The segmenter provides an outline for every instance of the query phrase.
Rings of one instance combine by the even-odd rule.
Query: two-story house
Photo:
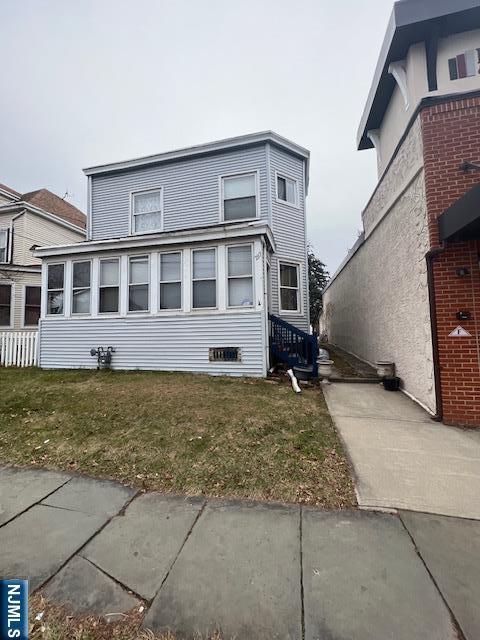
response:
[[[480,426],[480,0],[402,0],[394,5],[358,133],[358,149],[376,149],[379,181],[362,215],[363,233],[325,290],[323,323],[332,341],[367,361],[394,360],[404,390],[442,421],[457,425]]]
[[[298,343],[310,324],[307,280],[305,204],[308,182],[309,152],[273,132],[252,134],[147,157],[84,169],[88,179],[87,242],[38,249],[34,254],[43,259],[43,304],[40,335],[40,366],[44,368],[94,367],[98,364],[89,351],[99,346],[114,348],[112,368],[129,369],[176,370],[217,374],[265,376],[269,366],[269,312],[279,318],[277,322],[298,332]]]
[[[0,332],[6,332],[36,330],[39,321],[41,304],[41,260],[33,256],[32,247],[38,245],[51,245],[56,243],[77,242],[85,238],[86,217],[80,210],[46,189],[42,189],[22,194],[0,183]]]

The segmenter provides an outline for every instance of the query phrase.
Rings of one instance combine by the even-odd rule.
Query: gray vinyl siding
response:
[[[219,224],[219,175],[255,171],[259,171],[260,217],[268,221],[266,158],[265,144],[250,148],[152,166],[134,169],[127,171],[92,177],[92,239],[96,240],[127,236],[129,232],[130,202],[130,192],[160,186],[164,189],[164,211],[163,230],[168,231]]]
[[[193,372],[201,373],[260,377],[266,375],[262,340],[262,312],[252,313],[175,316],[170,317],[75,319],[50,318],[41,320],[40,339],[41,368],[96,368],[96,359],[90,356],[90,348],[100,346],[113,346],[117,351],[113,354],[112,366],[116,369],[134,369]],[[209,347],[238,347],[242,348],[242,362],[209,362]]]
[[[272,229],[276,244],[276,252],[272,255],[271,270],[271,291],[272,311],[275,315],[279,315],[278,261],[282,260],[295,262],[300,264],[300,280],[301,314],[290,314],[282,313],[281,317],[301,329],[308,331],[309,327],[308,296],[308,272],[306,262],[305,192],[304,175],[305,168],[303,159],[287,153],[272,145],[270,153],[270,158],[272,217]],[[276,201],[276,172],[298,181],[299,208]]]

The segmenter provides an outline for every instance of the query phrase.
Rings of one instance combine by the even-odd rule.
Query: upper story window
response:
[[[77,262],[73,262],[72,285],[72,314],[86,314],[90,313],[90,297],[91,275],[91,265],[90,261],[81,261]]]
[[[179,250],[179,252],[160,253],[160,309],[165,310],[169,309],[177,310],[182,308],[182,269],[181,262],[182,254]]]
[[[64,312],[64,275],[65,265],[62,263],[58,264],[48,264],[47,283],[47,314],[52,315],[62,315]]]
[[[34,326],[38,325],[41,307],[41,286],[26,286],[25,289],[24,321],[24,326]]]
[[[228,307],[253,306],[253,284],[252,245],[242,245],[240,246],[228,247],[227,251],[228,275]]]
[[[448,60],[450,80],[456,80],[460,78],[470,77],[478,75],[480,72],[480,48],[465,51]]]
[[[279,175],[277,175],[277,200],[296,206],[298,206],[298,185],[297,181],[287,177]]]
[[[99,313],[117,313],[119,310],[119,285],[120,281],[119,272],[119,260],[115,258],[113,259],[105,259],[100,261],[99,288]]]
[[[279,267],[280,273],[280,310],[287,312],[296,312],[300,311],[299,289],[299,265],[283,263],[280,263]]]
[[[12,285],[5,285],[1,284],[0,287],[0,326],[10,326],[11,322],[11,297]]]
[[[0,263],[6,263],[8,260],[8,229],[0,229]]]
[[[201,249],[192,251],[193,257],[193,271],[192,275],[193,295],[193,308],[216,308],[216,249]]]
[[[128,307],[128,311],[148,311],[149,307],[149,256],[136,256],[129,258],[129,284]]]
[[[136,234],[149,233],[162,230],[163,202],[163,188],[158,189],[132,193],[132,220],[131,225],[132,233]]]
[[[257,217],[257,173],[250,173],[239,175],[221,177],[222,216],[223,220],[227,221],[249,219]]]

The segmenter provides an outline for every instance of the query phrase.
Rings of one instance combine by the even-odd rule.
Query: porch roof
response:
[[[33,253],[34,257],[43,258],[54,256],[63,256],[128,249],[159,247],[222,240],[232,240],[262,236],[266,238],[268,244],[272,251],[276,250],[275,242],[269,225],[260,221],[246,223],[241,223],[207,226],[168,232],[146,234],[139,236],[132,236],[103,240],[81,242],[72,244],[37,247]]]
[[[480,238],[480,183],[468,191],[446,210],[438,219],[439,232],[441,241],[462,241]]]

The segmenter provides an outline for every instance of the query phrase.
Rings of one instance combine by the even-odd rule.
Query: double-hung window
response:
[[[182,268],[181,264],[182,254],[181,252],[160,253],[160,309],[165,310],[172,309],[177,310],[182,308]]]
[[[250,173],[239,175],[222,177],[221,183],[223,220],[227,221],[249,219],[257,217],[257,173]]]
[[[41,286],[26,286],[25,289],[24,314],[24,326],[37,326],[39,321],[41,308]]]
[[[65,267],[63,263],[59,264],[48,264],[47,285],[47,314],[52,315],[62,315],[64,312],[64,275]]]
[[[0,326],[10,326],[11,322],[11,299],[12,285],[1,284],[0,287]]]
[[[253,306],[253,281],[252,258],[252,245],[242,245],[227,248],[228,276],[228,307]]]
[[[119,310],[119,285],[120,281],[119,272],[119,261],[116,257],[112,259],[105,259],[100,261],[99,288],[99,313],[117,313]]]
[[[0,229],[0,263],[8,263],[8,245],[9,229]]]
[[[132,193],[132,220],[131,224],[133,233],[136,234],[148,233],[157,231],[161,231],[162,227],[163,205],[163,188],[158,189]]]
[[[78,262],[73,262],[72,281],[72,314],[86,314],[90,313],[90,307],[91,267],[91,261],[80,261]]]
[[[289,204],[294,206],[298,206],[298,185],[296,180],[279,175],[277,175],[277,198],[278,200]]]
[[[193,251],[193,271],[192,275],[193,297],[193,308],[216,308],[216,249],[201,249]]]
[[[137,311],[148,311],[149,307],[149,256],[135,256],[129,258],[129,284],[128,309],[130,312]]]
[[[284,263],[280,263],[279,269],[280,271],[280,307],[281,311],[290,312],[296,312],[300,311],[299,289],[299,265]]]

